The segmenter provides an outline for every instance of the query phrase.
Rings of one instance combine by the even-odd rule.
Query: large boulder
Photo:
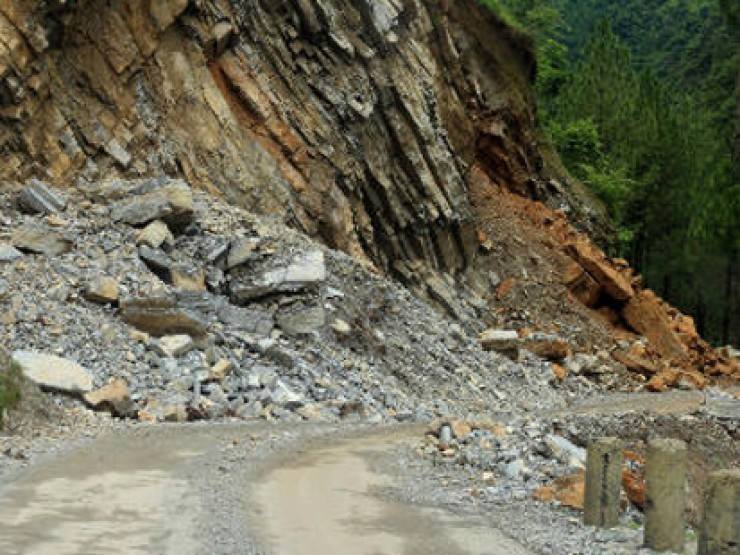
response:
[[[86,403],[96,410],[105,410],[110,412],[116,416],[125,417],[133,415],[133,404],[128,385],[124,379],[117,378],[101,388],[83,395]]]
[[[629,279],[612,266],[600,250],[590,244],[583,242],[578,242],[569,245],[567,249],[570,256],[582,266],[605,291],[609,296],[618,301],[627,301],[636,294]],[[591,293],[583,295],[590,299]]]
[[[12,359],[21,369],[25,377],[38,385],[43,389],[66,393],[77,394],[90,392],[93,387],[92,379],[88,371],[80,365],[71,360],[52,355],[31,351],[15,351],[12,355]]]

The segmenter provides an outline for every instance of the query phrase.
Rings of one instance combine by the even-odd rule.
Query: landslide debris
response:
[[[346,255],[326,248],[275,220],[251,214],[199,191],[193,191],[179,179],[157,178],[102,182],[90,192],[67,190],[68,206],[53,213],[19,211],[17,201],[29,188],[20,184],[0,190],[0,241],[7,250],[18,244],[17,229],[43,225],[70,239],[65,252],[27,253],[0,261],[2,340],[29,377],[46,390],[68,393],[59,402],[88,406],[147,421],[178,421],[219,417],[327,420],[364,417],[373,421],[431,418],[438,415],[486,413],[493,407],[507,411],[526,405],[531,408],[561,405],[561,395],[550,387],[553,378],[547,358],[526,353],[520,363],[481,348],[476,338],[483,305],[459,297],[460,322],[453,322],[400,285],[381,276]],[[166,239],[156,247],[137,245],[153,221]],[[189,210],[172,211],[171,191],[184,200]],[[198,285],[178,279],[178,274],[199,276]],[[589,392],[589,384],[573,383],[573,392]],[[125,205],[128,223],[116,216]],[[31,190],[48,194],[34,182]],[[141,202],[155,198],[169,199],[165,202]],[[105,191],[116,191],[106,200]]]
[[[495,347],[493,339],[514,331],[508,340],[498,340],[502,352],[525,347],[527,343],[539,342],[532,350],[547,348],[554,356],[562,346],[557,342],[566,340],[572,352],[566,356],[552,357],[558,364],[552,370],[566,379],[568,375],[588,376],[611,388],[628,390],[642,388],[661,393],[671,388],[700,389],[715,383],[736,388],[740,379],[740,365],[728,349],[716,350],[699,336],[692,318],[681,313],[644,286],[625,261],[611,259],[583,233],[576,230],[568,218],[567,207],[556,209],[513,193],[480,175],[476,186],[470,190],[478,220],[480,251],[477,267],[468,271],[466,280],[488,303],[490,315],[485,322],[492,328],[480,338],[484,346]]]

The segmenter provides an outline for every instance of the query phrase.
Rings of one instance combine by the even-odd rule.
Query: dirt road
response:
[[[392,478],[374,469],[371,463],[378,454],[404,440],[403,432],[318,442],[296,456],[277,455],[272,465],[267,460],[251,473],[252,484],[244,484],[244,503],[230,503],[224,511],[232,521],[243,521],[248,525],[236,534],[255,534],[226,548],[216,546],[223,532],[206,532],[223,528],[224,517],[201,502],[204,478],[211,493],[214,487],[241,488],[240,479],[231,477],[218,462],[232,438],[246,438],[254,428],[243,426],[229,429],[202,427],[155,428],[121,437],[106,437],[67,455],[36,466],[0,489],[0,553],[7,555],[137,554],[266,553],[278,555],[333,553],[348,555],[487,555],[528,553],[496,530],[440,510],[402,504],[380,495]]]
[[[264,543],[271,549],[267,552],[283,555],[347,554],[356,555],[518,555],[529,553],[499,531],[472,518],[462,518],[442,510],[404,504],[382,495],[382,490],[390,484],[391,478],[377,470],[373,462],[385,451],[404,440],[403,435],[395,434],[343,441],[329,447],[311,450],[269,473],[256,491],[253,520],[261,524]]]

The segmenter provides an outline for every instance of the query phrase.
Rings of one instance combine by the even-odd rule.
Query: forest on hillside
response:
[[[717,344],[740,343],[740,2],[733,0],[481,0],[504,20],[530,34],[535,39],[538,61],[538,108],[543,135],[557,150],[570,174],[586,183],[605,203],[618,231],[610,254],[626,258],[643,276],[646,284],[679,308],[693,315],[701,333]]]

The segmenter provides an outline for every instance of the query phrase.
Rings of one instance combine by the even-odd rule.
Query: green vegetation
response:
[[[21,399],[21,395],[22,373],[20,368],[15,364],[5,360],[6,357],[0,351],[0,429],[2,428],[3,420],[3,415],[6,409],[11,409],[18,405]]]
[[[740,3],[728,0],[493,0],[484,2],[511,23],[530,33],[537,43],[539,112],[542,126],[571,173],[589,186],[605,202],[620,233],[611,254],[626,257],[651,287],[681,309],[693,315],[702,334],[718,343],[740,343],[740,101],[736,89],[740,84]]]

